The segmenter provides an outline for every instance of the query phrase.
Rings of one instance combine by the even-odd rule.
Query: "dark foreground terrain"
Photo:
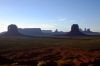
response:
[[[56,38],[58,37],[50,38],[29,38],[23,37],[25,38],[21,37],[3,37],[1,38],[0,39],[0,66],[100,66],[100,38],[96,37],[78,37],[76,38],[77,37],[71,38]]]

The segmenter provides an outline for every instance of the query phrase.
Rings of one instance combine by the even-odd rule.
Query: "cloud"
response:
[[[62,17],[56,17],[56,21],[63,22],[67,20],[66,18]]]
[[[39,26],[43,29],[48,29],[46,30],[51,29],[56,29],[56,25],[52,24],[43,24]]]
[[[57,21],[66,21],[66,18],[62,18]]]
[[[77,20],[68,20],[71,22],[77,22]]]
[[[4,24],[0,24],[0,32],[7,31],[7,26],[9,25]]]
[[[22,24],[24,25],[21,24],[17,25],[21,28],[41,28],[42,30],[46,29],[44,30],[55,30],[56,28],[56,24],[51,24],[53,23],[49,24],[51,23],[47,24],[42,23],[40,24],[37,23],[33,24]]]

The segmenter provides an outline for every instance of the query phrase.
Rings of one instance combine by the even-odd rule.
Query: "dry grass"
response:
[[[100,38],[96,38],[92,37],[88,38],[87,37],[77,38],[62,38],[64,39],[60,38],[61,39],[57,38],[17,38],[13,37],[15,38],[0,38],[0,50],[1,48],[0,52],[2,49],[2,51],[5,50],[16,49],[14,50],[19,49],[23,49],[35,47],[50,47],[59,46],[63,46],[69,48],[74,48],[89,49],[96,49],[100,48]]]
[[[2,37],[4,38],[0,38],[0,56],[3,57],[7,58],[8,60],[12,60],[16,63],[20,63],[19,64],[23,62],[26,64],[33,63],[33,59],[34,60],[39,63],[40,63],[40,61],[48,62],[46,61],[51,60],[55,62],[59,65],[62,66],[67,64],[68,65],[69,63],[73,64],[73,63],[77,66],[81,65],[79,64],[81,63],[85,63],[94,62],[96,58],[99,58],[100,56],[100,50],[95,50],[95,51],[91,49],[100,49],[100,38],[96,37],[82,37],[66,38],[59,38],[55,37],[51,38],[26,38],[20,37],[20,38],[18,37],[14,38],[16,37],[12,37],[6,38],[8,37]],[[8,65],[0,65],[1,66],[33,66],[31,65],[19,65],[13,64],[13,61],[12,64]],[[37,65],[39,65],[38,63]]]

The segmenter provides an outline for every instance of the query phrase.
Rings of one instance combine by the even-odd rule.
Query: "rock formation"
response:
[[[43,36],[44,34],[41,29],[42,28],[19,28],[18,31],[22,34],[32,36]]]
[[[66,35],[71,36],[86,36],[86,34],[82,33],[79,28],[78,24],[73,24],[71,27],[71,31]]]
[[[8,31],[2,36],[21,36],[23,35],[19,33],[18,30],[17,26],[13,24],[12,24],[8,26]]]

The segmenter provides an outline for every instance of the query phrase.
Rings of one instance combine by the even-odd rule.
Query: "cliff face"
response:
[[[32,36],[39,36],[44,35],[44,34],[41,29],[42,28],[22,28],[24,29],[20,28],[17,30],[22,34]]]

